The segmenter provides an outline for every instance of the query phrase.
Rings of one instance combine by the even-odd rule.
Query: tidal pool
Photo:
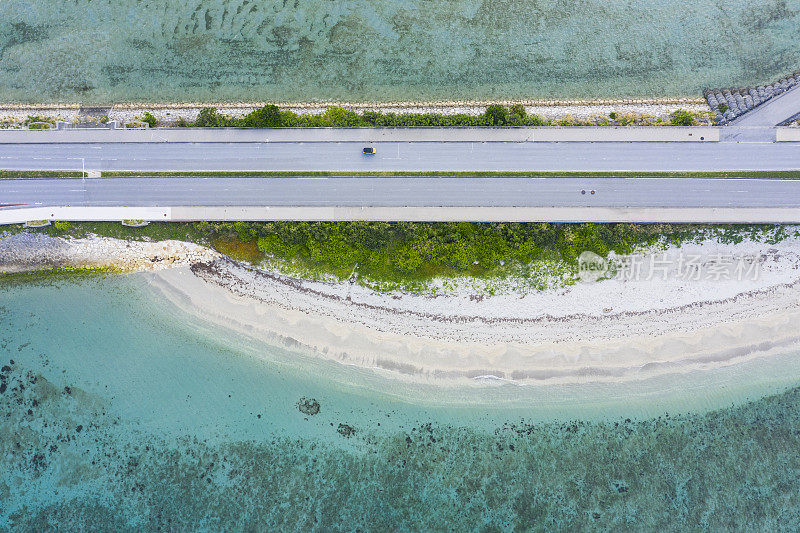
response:
[[[800,2],[783,0],[694,2],[686,0],[609,1],[599,0],[376,0],[6,0],[0,3],[0,102],[81,102],[86,103],[224,101],[392,101],[612,97],[698,96],[703,87],[762,83],[800,68]]]

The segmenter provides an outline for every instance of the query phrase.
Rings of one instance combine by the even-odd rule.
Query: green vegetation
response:
[[[670,114],[670,121],[672,125],[679,126],[694,126],[696,122],[694,115],[687,111],[682,109],[678,109]]]
[[[0,170],[0,179],[20,179],[43,178],[79,177],[83,174],[79,171],[30,171],[8,170]]]
[[[488,106],[484,114],[484,120],[487,126],[506,126],[508,119],[508,111],[505,107],[498,104],[493,104]]]
[[[197,119],[192,125],[196,127],[223,127],[240,126],[242,121],[224,116],[217,111],[217,109],[212,107],[213,108],[204,108],[200,111]]]
[[[55,126],[57,122],[55,118],[48,116],[28,116],[24,123],[28,125],[35,123],[45,123],[50,125]]]
[[[145,112],[141,122],[143,122],[147,124],[152,128],[156,126],[157,122],[157,119],[149,112]]]
[[[733,171],[711,172],[649,172],[645,174],[638,172],[555,172],[551,171],[543,172],[532,171],[516,172],[468,172],[434,171],[421,172],[405,171],[351,172],[316,171],[271,171],[225,172],[211,171],[147,172],[145,176],[158,177],[222,176],[252,177],[257,176],[265,177],[302,176],[353,176],[376,177],[435,177],[439,176],[456,177],[607,177],[636,177],[640,176],[655,177],[676,177],[680,176],[691,177],[789,179],[800,179],[800,170],[788,171]],[[143,172],[130,172],[109,171],[101,173],[104,177],[127,176],[142,176]],[[0,171],[0,177],[4,176]]]
[[[800,171],[796,170],[786,171],[734,171],[712,172],[649,172],[645,174],[638,172],[555,172],[551,171],[541,172],[534,171],[512,172],[488,172],[484,171],[472,172],[431,171],[424,172],[402,171],[355,172],[312,171],[248,171],[244,172],[212,171],[141,172],[133,171],[102,171],[102,177],[142,176],[147,177],[189,177],[193,176],[240,177],[280,177],[303,176],[352,176],[375,177],[524,177],[635,177],[645,175],[649,177],[678,177],[743,178],[780,179],[800,179]],[[81,171],[32,171],[0,170],[0,179],[56,178],[67,177],[81,177]]]
[[[4,273],[0,272],[0,290],[16,285],[23,284],[47,284],[67,279],[71,280],[80,279],[89,279],[97,277],[105,277],[106,275],[120,272],[119,269],[112,267],[45,267],[32,271],[8,273]]]
[[[274,105],[267,105],[247,115],[243,120],[243,126],[255,128],[274,128],[283,126],[283,120],[279,108]]]
[[[524,287],[538,289],[574,281],[577,256],[586,249],[605,256],[610,252],[625,254],[643,246],[658,246],[712,238],[724,243],[738,243],[746,238],[774,244],[790,236],[785,226],[776,225],[581,224],[515,223],[256,222],[152,223],[145,227],[133,228],[110,222],[91,222],[26,229],[19,225],[3,227],[0,232],[30,231],[55,236],[85,237],[90,234],[132,240],[182,240],[210,246],[233,258],[311,279],[345,280],[355,273],[359,282],[380,290],[402,289],[414,291],[431,290],[433,280],[466,277],[499,283],[512,278],[522,281]]]
[[[221,114],[216,108],[205,108],[201,110],[196,121],[192,124],[182,119],[175,124],[179,127],[251,127],[258,128],[281,127],[498,127],[502,126],[531,127],[541,126],[656,125],[663,122],[644,115],[610,113],[611,122],[604,118],[579,120],[569,117],[556,121],[545,119],[537,115],[527,115],[524,105],[516,104],[508,108],[498,104],[491,104],[482,115],[427,113],[384,113],[370,110],[360,113],[333,105],[321,114],[296,113],[292,111],[281,111],[276,105],[268,105],[241,118],[236,118]],[[679,110],[678,120],[683,121],[680,125],[690,125],[709,120],[705,115],[695,115],[687,111]]]
[[[54,228],[58,230],[66,230],[70,228],[72,224],[68,221],[54,221],[53,224]]]
[[[718,108],[719,112],[724,114],[729,108],[729,107],[726,102],[725,104],[724,102],[718,105]]]

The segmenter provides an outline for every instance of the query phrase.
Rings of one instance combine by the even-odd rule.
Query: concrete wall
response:
[[[800,128],[794,127],[781,127],[776,129],[776,141],[781,142],[800,142]]]
[[[481,222],[504,221],[585,222],[608,222],[721,223],[800,223],[800,208],[599,208],[483,207],[244,207],[54,207],[50,208],[0,208],[0,224],[22,223],[34,220],[105,221],[120,221],[124,219],[155,221],[242,220],[249,221],[288,220],[330,221],[341,220],[403,221],[472,221]]]
[[[0,143],[10,144],[29,143],[93,143],[210,142],[230,143],[241,142],[357,142],[361,143],[380,142],[531,142],[657,142],[662,141],[699,142],[719,140],[719,129],[712,127],[568,127],[516,128],[295,128],[261,129],[218,128],[200,129],[160,128],[137,130],[112,129],[22,130],[0,130]]]

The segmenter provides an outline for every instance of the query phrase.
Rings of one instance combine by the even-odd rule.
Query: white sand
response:
[[[478,297],[466,291],[440,296],[380,293],[349,283],[309,282],[242,266],[203,248],[185,243],[133,243],[98,238],[70,241],[55,239],[60,247],[74,251],[59,254],[73,262],[91,259],[94,264],[123,262],[125,268],[160,269],[147,275],[153,287],[184,311],[273,344],[281,344],[347,364],[371,368],[408,380],[451,383],[468,379],[500,378],[519,382],[558,383],[632,380],[663,374],[711,368],[798,349],[800,337],[800,239],[793,238],[776,245],[747,242],[736,245],[703,244],[683,245],[683,253],[703,253],[705,266],[721,254],[751,254],[758,257],[760,267],[757,279],[688,281],[669,271],[666,279],[630,281],[610,280],[530,293],[510,293]],[[17,259],[5,263],[19,266],[27,250],[36,250],[36,242],[21,249],[23,235],[0,240],[0,259],[6,250],[17,250]],[[172,260],[152,262],[152,253],[161,253]],[[45,239],[38,243],[39,248],[50,246]]]

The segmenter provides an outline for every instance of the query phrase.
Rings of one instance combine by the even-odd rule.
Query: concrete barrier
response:
[[[712,142],[719,141],[720,131],[715,127],[665,127],[581,127],[559,128],[535,128],[533,134],[533,141],[540,142]]]
[[[602,222],[673,223],[800,223],[800,208],[648,208],[542,207],[158,207],[42,207],[38,208],[0,208],[0,224],[17,224],[32,220],[93,221],[121,221],[127,219],[151,221],[260,221],[283,220],[323,221],[363,220],[372,221],[463,221],[486,222]]]
[[[776,129],[776,142],[800,142],[800,128],[794,127],[780,127]]]
[[[108,129],[18,130],[0,130],[0,143],[6,144],[85,143],[205,143],[209,142],[228,143],[301,142],[356,142],[361,143],[384,142],[662,142],[666,141],[687,142],[706,142],[719,140],[719,129],[712,127],[666,127],[551,127],[529,128],[284,128],[270,129],[218,128]]]

